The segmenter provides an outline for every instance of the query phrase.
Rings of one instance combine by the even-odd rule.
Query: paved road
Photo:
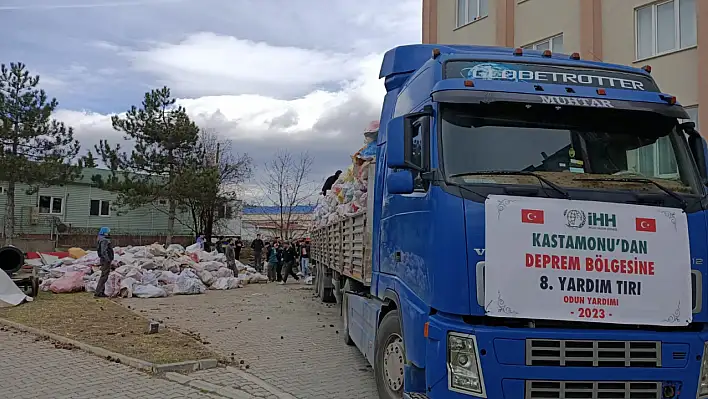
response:
[[[155,378],[124,365],[114,363],[78,350],[57,349],[52,343],[38,339],[28,334],[10,331],[0,327],[0,398],[47,399],[96,399],[103,398],[128,399],[213,398],[200,390],[163,379]]]
[[[197,332],[214,349],[244,362],[240,369],[216,369],[197,372],[189,375],[215,385],[240,389],[258,397],[281,397],[286,393],[300,399],[377,399],[373,373],[367,362],[357,349],[345,345],[339,332],[341,328],[338,307],[322,305],[312,297],[311,286],[295,284],[283,286],[272,284],[247,286],[242,289],[218,292],[211,291],[204,295],[174,297],[155,299],[128,299],[120,302],[164,322],[170,327]]]

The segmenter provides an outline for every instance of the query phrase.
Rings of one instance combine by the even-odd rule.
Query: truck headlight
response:
[[[701,398],[708,397],[708,341],[704,345],[704,347],[701,368],[700,369],[698,389],[698,397]]]
[[[450,332],[448,333],[447,346],[448,387],[450,390],[478,397],[486,398],[486,394],[482,372],[480,366],[476,337],[472,335]]]

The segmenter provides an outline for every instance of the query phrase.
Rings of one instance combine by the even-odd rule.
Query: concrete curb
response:
[[[174,371],[189,372],[193,371],[210,369],[218,366],[218,359],[206,359],[167,364],[157,364],[137,359],[78,341],[39,329],[18,323],[2,318],[0,318],[0,324],[10,328],[53,340],[60,343],[69,344],[84,351],[106,359],[112,359],[117,362],[143,371],[159,374]]]

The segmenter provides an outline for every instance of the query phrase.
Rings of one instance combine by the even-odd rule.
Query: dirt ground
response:
[[[40,329],[135,358],[159,364],[220,357],[194,338],[161,326],[159,332],[154,334],[147,334],[149,323],[148,319],[108,299],[96,299],[90,293],[52,294],[43,292],[32,302],[9,308],[0,308],[0,317],[28,326]]]

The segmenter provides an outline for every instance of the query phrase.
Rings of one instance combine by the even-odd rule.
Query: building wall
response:
[[[153,235],[167,232],[167,205],[148,206],[133,210],[127,209],[116,210],[112,208],[109,216],[90,216],[90,200],[106,200],[114,204],[118,195],[89,185],[70,184],[59,186],[41,187],[38,192],[30,195],[27,194],[28,186],[21,184],[16,187],[15,202],[16,234],[23,235],[49,235],[53,233],[53,224],[52,220],[56,217],[64,223],[70,225],[72,234],[84,233],[93,235],[101,226],[107,226],[111,228],[114,235],[126,233],[134,234]],[[63,199],[63,208],[61,214],[40,214],[36,223],[31,223],[30,209],[38,206],[40,196],[58,197]],[[189,214],[178,213],[175,228],[175,235],[193,235],[187,224],[191,221]],[[3,183],[0,198],[0,220],[4,221],[4,210],[7,202],[6,183]]]
[[[456,28],[456,16],[457,4],[456,0],[437,0],[437,39],[439,43],[454,44],[465,44],[496,45],[496,25],[495,20],[497,13],[497,7],[490,3],[489,10],[489,15],[478,20]]]
[[[580,45],[580,27],[578,23],[580,16],[580,0],[527,0],[516,5],[514,37],[514,47],[526,46],[562,34],[564,45],[564,51],[568,52],[579,51]]]
[[[254,239],[256,235],[260,233],[264,238],[272,238],[281,235],[279,226],[281,225],[279,221],[279,215],[275,214],[244,214],[242,221],[242,235],[244,239],[249,240]],[[314,214],[310,213],[308,214],[292,214],[290,223],[291,236],[294,238],[300,238],[307,237],[309,231],[313,224],[314,218]]]
[[[708,65],[708,0],[696,0],[697,31],[698,45],[693,47],[639,60],[636,56],[636,43],[635,8],[656,2],[645,0],[488,0],[489,15],[461,27],[457,27],[457,0],[423,0],[423,43],[499,45],[504,46],[526,46],[561,33],[563,33],[563,53],[579,52],[583,58],[640,67],[646,64],[652,65],[652,74],[663,91],[677,96],[680,103],[691,112],[700,115],[696,123],[708,127],[708,74],[699,72],[699,65]]]

